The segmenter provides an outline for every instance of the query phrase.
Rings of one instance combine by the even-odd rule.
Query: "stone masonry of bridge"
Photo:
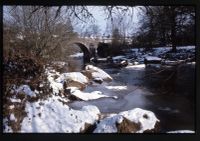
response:
[[[67,43],[68,47],[70,45],[75,45],[79,46],[82,51],[83,51],[84,55],[84,61],[89,62],[92,57],[96,57],[97,53],[96,55],[97,51],[97,48],[100,41],[100,40],[92,38],[76,38],[71,40]]]

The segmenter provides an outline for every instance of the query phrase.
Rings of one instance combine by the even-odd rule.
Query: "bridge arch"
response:
[[[91,58],[96,56],[96,52],[98,44],[99,43],[98,40],[90,38],[75,38],[73,39],[68,42],[67,41],[67,45],[77,45],[82,51],[84,55],[83,58],[84,56],[84,62],[90,62],[90,60]]]
[[[89,47],[88,47],[82,43],[80,42],[74,42],[70,44],[73,45],[77,45],[79,48],[80,46],[80,48],[82,51],[84,55],[83,56],[85,62],[89,62],[92,55],[90,50]]]

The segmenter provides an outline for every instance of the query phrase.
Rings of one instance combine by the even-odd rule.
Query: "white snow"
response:
[[[124,67],[127,69],[139,70],[143,70],[145,68],[145,64],[141,64],[139,65],[135,65]]]
[[[76,58],[83,57],[84,54],[82,53],[76,53],[72,55],[69,56],[72,57]]]
[[[43,87],[45,85],[41,84],[40,83],[39,87]]]
[[[21,103],[21,100],[20,99],[10,98],[10,101],[13,103],[17,102],[15,103]]]
[[[57,133],[55,132],[64,133],[62,132],[71,133],[77,133],[84,129],[86,123],[89,124],[94,124],[99,118],[100,111],[99,110],[96,106],[88,105],[90,106],[85,106],[80,110],[74,110],[70,108],[66,105],[57,100],[57,97],[53,95],[52,97],[44,101],[39,101],[31,103],[27,102],[26,104],[26,108],[25,109],[27,113],[27,117],[24,118],[21,125],[21,132],[32,132],[32,133],[36,132],[40,132]],[[38,103],[43,103],[42,105]],[[39,107],[41,108],[36,108]]]
[[[90,71],[92,73],[92,77],[95,78],[102,78],[104,80],[112,80],[112,77],[104,71],[101,69],[92,65],[87,65],[85,68],[86,71]]]
[[[10,105],[9,108],[9,109],[13,110],[11,109],[14,109],[15,106],[14,105]]]
[[[77,89],[72,87],[71,92],[71,94],[85,101],[97,99],[104,97],[110,97],[112,96],[108,96],[101,93],[103,92],[98,91],[94,91],[90,93],[79,91],[81,90],[77,90]],[[117,98],[115,95],[113,98]]]
[[[178,130],[174,131],[169,131],[166,133],[195,133],[195,131],[189,130]]]
[[[58,75],[60,75],[59,72],[54,71],[56,70],[50,70],[46,69],[46,74],[48,75],[47,78],[50,83],[50,86],[53,90],[53,94],[56,94],[60,92],[58,91],[63,89],[63,84],[61,83],[55,82],[54,78],[53,77],[53,76]]]
[[[156,122],[159,122],[159,120],[158,120],[153,112],[145,110],[139,108],[135,108],[135,109],[122,112],[116,115],[113,115],[102,120],[100,122],[97,126],[97,127],[94,131],[94,133],[116,133],[117,131],[116,122],[120,123],[120,121],[122,122],[121,116],[122,117],[124,117],[131,121],[135,123],[140,123],[141,125],[141,129],[136,133],[142,133],[146,130],[149,130],[154,129]],[[144,115],[147,115],[148,118],[145,118]]]
[[[36,97],[36,96],[35,92],[32,91],[28,85],[22,85],[17,89],[16,90],[17,93],[23,92],[23,93],[32,97]]]
[[[16,116],[12,113],[10,115],[10,119],[11,121],[15,121],[16,123],[17,119],[14,117]]]
[[[72,80],[83,84],[87,84],[89,81],[89,79],[81,73],[79,72],[72,72],[68,73],[64,73],[59,76],[55,81],[59,83],[62,83],[66,80]]]
[[[96,60],[101,61],[107,61],[107,58],[99,58]]]
[[[8,120],[9,119],[5,118],[3,120],[3,125],[4,127],[3,132],[6,133],[12,133],[13,132],[12,128],[8,125]]]
[[[105,118],[103,120],[102,119],[98,125],[97,123],[97,128],[92,132],[94,133],[117,133],[117,130],[116,123],[122,121],[121,118],[123,117],[120,115],[112,114],[112,116]]]
[[[147,56],[144,58],[148,61],[161,61],[162,59],[158,57],[152,56]]]
[[[105,86],[107,89],[112,90],[118,90],[116,91],[121,90],[126,90],[127,88],[127,86]]]

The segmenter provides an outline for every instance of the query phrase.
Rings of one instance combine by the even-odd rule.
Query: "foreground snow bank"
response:
[[[72,86],[71,91],[71,95],[75,96],[77,98],[85,101],[97,99],[105,97],[109,97],[111,96],[108,96],[101,93],[103,92],[98,91],[94,91],[90,93],[83,92],[79,90],[78,91],[75,87],[73,88]],[[118,97],[114,96],[111,98],[116,98]]]
[[[111,81],[112,79],[112,77],[104,71],[101,69],[92,65],[88,65],[85,67],[85,71],[89,73],[91,73],[91,75],[94,80],[96,78],[100,79],[100,78],[104,80]]]
[[[94,131],[94,133],[113,133],[126,132],[135,133],[152,132],[156,132],[158,127],[157,128],[159,121],[156,117],[153,112],[145,110],[139,108],[135,108],[135,109],[127,111],[121,112],[118,114],[113,114],[106,118],[100,121],[100,122],[97,126],[97,127]]]
[[[26,108],[25,109],[27,113],[27,118],[26,116],[22,122],[21,131],[22,132],[61,132],[74,133],[83,132],[89,125],[93,125],[99,118],[100,111],[99,110],[96,106],[85,106],[80,110],[74,110],[70,108],[66,105],[59,101],[57,96],[53,96],[44,101],[39,101],[31,103],[27,102],[26,104]]]

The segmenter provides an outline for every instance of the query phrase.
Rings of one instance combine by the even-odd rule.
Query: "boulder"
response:
[[[89,82],[89,80],[86,76],[79,72],[71,72],[69,73],[64,73],[59,76],[55,81],[55,82],[64,84],[65,82],[65,84],[64,88],[71,87],[76,87],[81,90],[83,90]]]
[[[97,124],[97,128],[94,131],[94,133],[137,133],[154,132],[158,132],[159,130],[159,121],[156,117],[153,112],[145,110],[139,108],[135,108],[135,109],[122,112],[121,112],[117,114],[113,114],[101,120],[99,124]]]
[[[87,65],[85,68],[85,75],[87,72],[87,75],[92,75],[90,76],[94,79],[98,78],[99,79],[100,78],[105,81],[111,81],[112,79],[112,77],[104,71],[101,69],[92,65]]]

